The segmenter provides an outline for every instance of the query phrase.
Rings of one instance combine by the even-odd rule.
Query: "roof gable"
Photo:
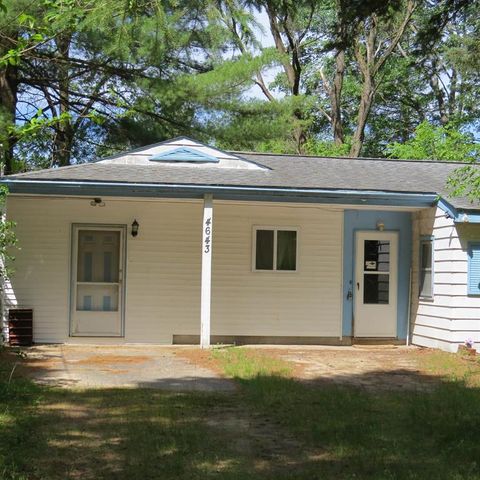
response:
[[[259,163],[248,160],[234,153],[226,152],[187,137],[178,137],[173,139],[136,149],[99,160],[94,163],[107,164],[147,165],[160,167],[167,166],[181,167],[185,168],[189,167],[199,169],[218,169],[253,170],[268,170],[268,168]]]
[[[218,163],[220,158],[215,157],[204,152],[199,151],[189,147],[178,147],[173,149],[158,153],[154,155],[149,158],[150,161],[165,162],[185,162]]]

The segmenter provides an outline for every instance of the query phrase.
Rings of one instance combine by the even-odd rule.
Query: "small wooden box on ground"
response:
[[[9,309],[8,314],[9,344],[12,346],[30,346],[33,342],[33,309]]]

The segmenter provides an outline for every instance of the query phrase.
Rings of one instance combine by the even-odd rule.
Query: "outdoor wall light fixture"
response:
[[[105,205],[105,203],[101,198],[97,197],[96,197],[91,200],[90,205],[95,207],[97,206],[104,207]]]
[[[378,220],[376,224],[376,226],[377,230],[381,232],[384,231],[385,226],[383,220]]]
[[[139,225],[139,224],[135,218],[131,226],[131,233],[132,237],[136,237],[138,235]]]

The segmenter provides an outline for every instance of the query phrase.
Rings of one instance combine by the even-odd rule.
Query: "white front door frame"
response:
[[[82,224],[76,223],[72,224],[71,237],[71,248],[70,259],[71,263],[70,274],[70,298],[69,321],[69,337],[125,337],[125,286],[126,264],[126,241],[127,229],[126,225],[96,224]],[[111,317],[115,314],[112,312],[94,311],[79,311],[77,308],[77,277],[78,255],[78,238],[80,230],[97,231],[111,231],[120,233],[119,260],[118,299],[118,310],[116,313],[116,328],[107,331],[100,328],[96,331],[92,330],[79,328],[79,316],[85,317],[89,315],[97,321],[105,320],[112,322]]]
[[[354,337],[360,337],[397,338],[398,274],[398,231],[373,231],[357,231],[355,235],[355,264],[354,305]],[[370,275],[382,275],[383,279],[388,276],[388,296],[385,304],[385,298],[378,302],[365,300],[365,278]],[[389,265],[383,271],[377,266],[375,261],[369,261],[365,259],[365,244],[368,240],[389,242]]]

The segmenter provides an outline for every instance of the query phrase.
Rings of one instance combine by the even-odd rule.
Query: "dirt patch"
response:
[[[102,368],[101,371],[105,373],[113,374],[117,374],[122,375],[120,374],[125,374],[129,373],[129,370],[122,369],[118,369]]]
[[[280,425],[266,416],[248,411],[236,405],[222,405],[211,410],[204,421],[208,426],[217,431],[219,435],[227,441],[233,449],[243,456],[251,457],[255,470],[260,471],[276,471],[302,464],[314,458],[319,458],[325,455],[324,451],[308,449],[303,443],[292,436]]]
[[[224,372],[219,363],[218,359],[213,358],[212,351],[198,348],[186,348],[176,351],[175,354],[176,356],[186,360],[192,365],[199,366],[210,370],[216,373],[217,375],[224,376]]]
[[[66,360],[70,363],[74,363],[80,365],[104,365],[121,364],[125,365],[130,364],[140,364],[145,363],[152,360],[151,357],[145,356],[141,356],[109,355],[99,355],[97,356],[91,356],[83,359],[77,360]]]
[[[407,389],[422,390],[429,389],[438,384],[440,378],[420,368],[416,348],[375,346],[362,346],[360,347],[342,347],[338,348],[326,347],[307,348],[303,347],[262,348],[261,351],[270,356],[294,365],[292,376],[302,382],[312,385],[332,384],[347,385],[377,390],[403,390]]]

